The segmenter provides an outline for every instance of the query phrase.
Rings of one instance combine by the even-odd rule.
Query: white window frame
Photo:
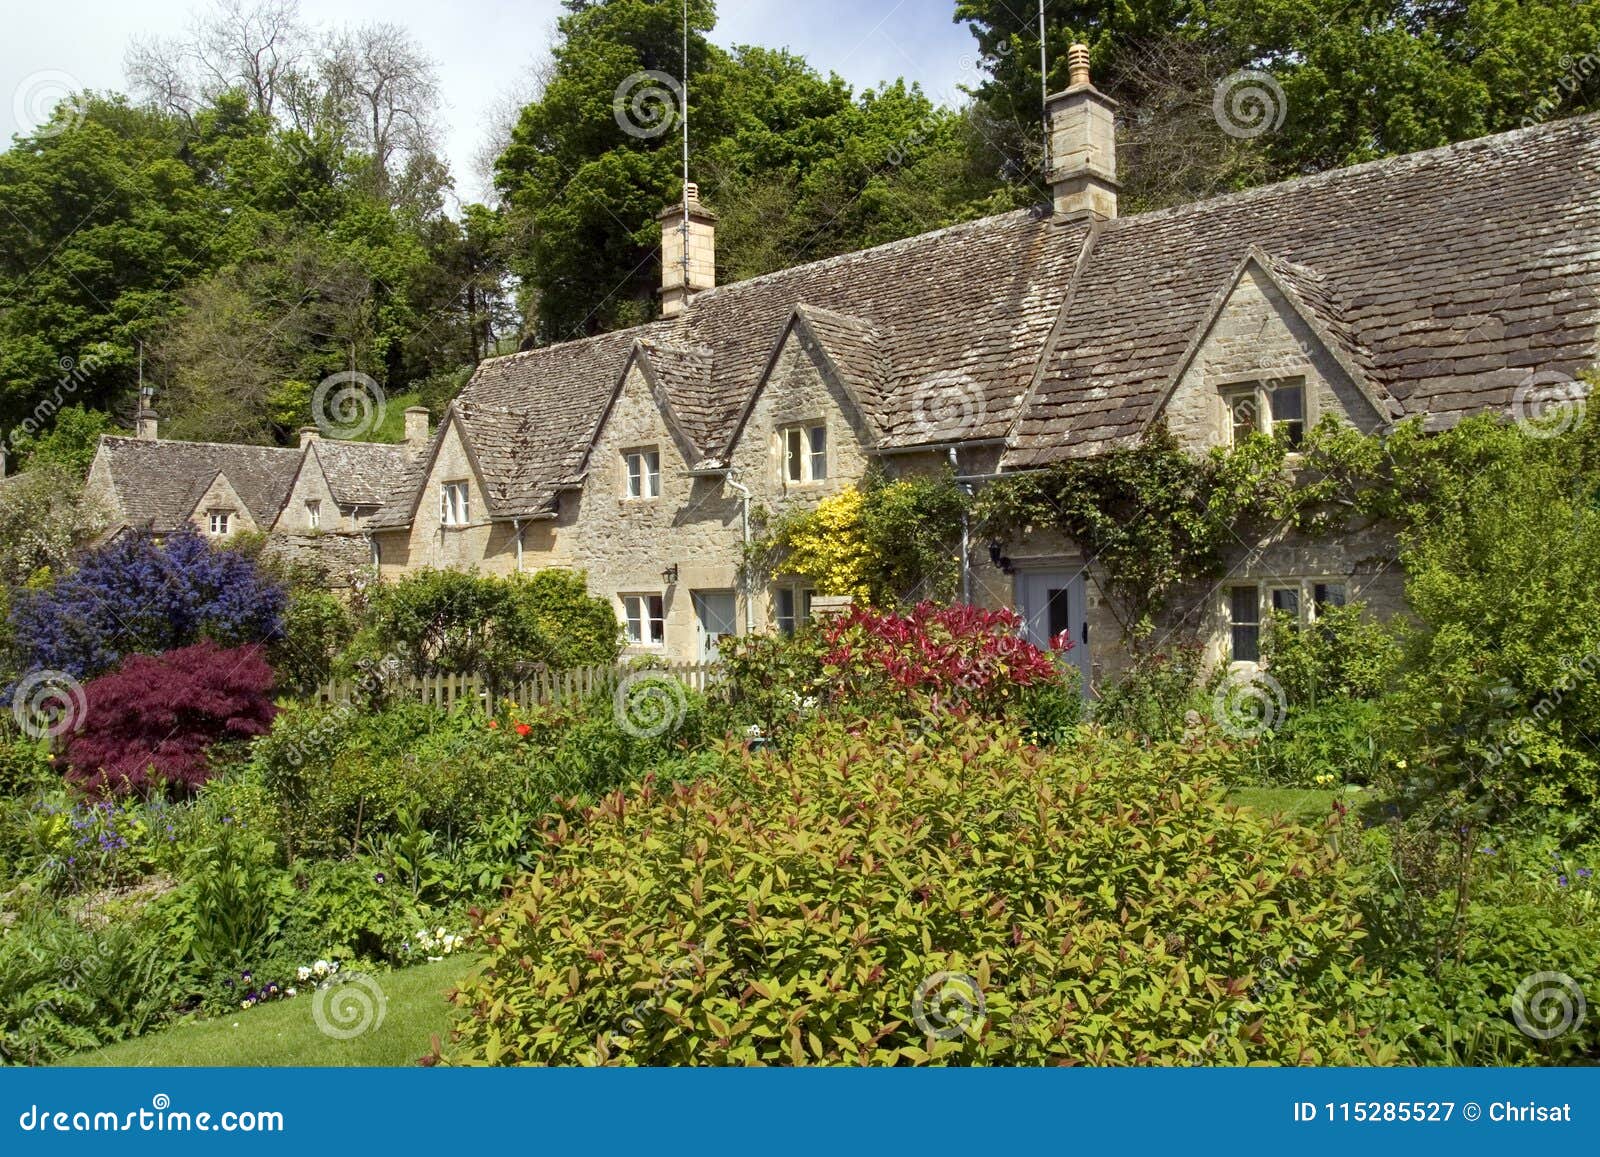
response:
[[[1231,664],[1259,664],[1260,659],[1236,659],[1235,628],[1252,627],[1256,628],[1257,652],[1259,657],[1261,642],[1275,615],[1292,593],[1297,624],[1302,626],[1314,623],[1324,605],[1346,605],[1350,600],[1350,581],[1347,576],[1319,575],[1295,577],[1274,577],[1234,581],[1224,584],[1221,594],[1221,616],[1224,624],[1225,656]],[[1254,622],[1234,619],[1234,592],[1252,588],[1256,593],[1256,617]]]
[[[321,500],[307,500],[305,504],[308,527],[313,530],[321,529]]]
[[[772,592],[773,614],[773,623],[779,633],[790,637],[811,621],[813,601],[815,593],[813,588],[799,584],[781,584],[774,587]]]
[[[1235,420],[1235,409],[1239,402],[1248,400],[1254,408],[1255,417],[1254,428],[1270,437],[1274,436],[1277,423],[1300,425],[1299,433],[1291,439],[1290,450],[1300,450],[1313,424],[1311,391],[1304,377],[1297,376],[1230,383],[1222,386],[1219,391],[1223,407],[1223,429],[1227,445],[1237,445],[1240,441]],[[1301,397],[1301,416],[1293,419],[1280,419],[1276,416],[1275,395],[1288,390],[1298,390]]]
[[[469,482],[465,480],[446,481],[440,484],[440,522],[443,527],[463,527],[469,524],[470,516],[470,495]]]
[[[624,494],[629,501],[647,501],[661,498],[661,456],[658,448],[646,447],[624,452]]]
[[[787,486],[813,485],[826,481],[829,476],[829,442],[826,422],[809,422],[786,426],[780,430],[780,473],[783,484]]]
[[[628,645],[635,647],[665,647],[665,596],[661,593],[633,593],[620,596],[623,607],[623,622]]]
[[[231,533],[232,527],[233,512],[229,510],[208,510],[208,533],[213,537],[226,537]]]

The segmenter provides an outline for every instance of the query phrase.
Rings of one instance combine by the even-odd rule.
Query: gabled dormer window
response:
[[[784,481],[790,485],[800,485],[825,481],[828,476],[827,428],[824,423],[788,427],[782,433]]]
[[[1279,379],[1267,382],[1246,383],[1224,389],[1222,395],[1226,413],[1227,434],[1232,445],[1240,444],[1257,431],[1282,439],[1291,451],[1303,447],[1308,420],[1306,387],[1302,380]]]
[[[442,526],[464,526],[468,524],[470,515],[468,482],[463,480],[442,483],[440,489],[440,515]]]
[[[226,537],[232,530],[232,512],[225,510],[213,510],[208,512],[208,530],[210,535],[216,537]]]
[[[308,529],[314,530],[321,529],[321,502],[314,500],[308,500],[305,505]]]
[[[626,483],[625,493],[627,498],[633,500],[643,500],[659,498],[661,493],[661,460],[659,451],[653,448],[643,448],[625,453]]]

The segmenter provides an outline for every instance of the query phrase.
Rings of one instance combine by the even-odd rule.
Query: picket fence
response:
[[[718,684],[721,667],[714,662],[664,664],[647,668],[608,665],[539,672],[526,679],[495,687],[476,675],[449,674],[395,677],[382,684],[386,695],[406,695],[422,703],[449,709],[463,703],[483,706],[511,701],[524,708],[567,702],[587,697],[599,692],[614,692],[624,679],[645,674],[670,676],[688,688],[703,693],[713,690]],[[318,702],[331,705],[370,700],[374,688],[371,680],[343,679],[320,685],[317,694]]]

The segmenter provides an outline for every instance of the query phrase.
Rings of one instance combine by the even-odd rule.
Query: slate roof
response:
[[[583,460],[630,355],[643,349],[674,412],[710,465],[726,460],[740,423],[790,326],[818,348],[863,408],[880,449],[1005,439],[1004,467],[1023,468],[1096,452],[1137,437],[1151,423],[1189,352],[1245,262],[1258,260],[1391,417],[1502,410],[1532,370],[1574,373],[1596,362],[1600,330],[1600,116],[1587,116],[1094,225],[1021,210],[706,291],[679,318],[484,362],[454,407],[484,476],[494,517],[546,514],[560,489],[578,482]],[[411,493],[372,520],[375,527],[407,525],[427,457],[407,475]]]
[[[413,457],[411,449],[403,444],[371,443],[318,439],[310,444],[311,453],[315,455],[335,501],[341,505],[379,507],[393,497]]]
[[[196,504],[220,473],[225,476],[260,527],[270,527],[286,499],[298,469],[302,452],[296,449],[102,436],[97,453],[105,464],[121,522],[166,532],[186,523]]]

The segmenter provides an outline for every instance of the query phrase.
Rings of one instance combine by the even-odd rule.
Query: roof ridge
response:
[[[122,435],[102,434],[101,438],[106,441],[163,446],[207,447],[209,448],[278,451],[299,455],[303,448],[260,445],[247,443],[211,442],[174,439],[144,439],[131,435]]]
[[[1585,121],[1600,121],[1600,111],[1552,120],[1486,136],[1470,138],[1427,149],[1378,158],[1354,165],[1338,167],[1164,208],[1131,214],[1106,221],[1107,226],[1114,229],[1128,223],[1167,219],[1204,208],[1232,205],[1295,187],[1316,187],[1386,168],[1399,169],[1427,162],[1451,154],[1493,149],[1512,139],[1521,139],[1570,130],[1572,126]]]

